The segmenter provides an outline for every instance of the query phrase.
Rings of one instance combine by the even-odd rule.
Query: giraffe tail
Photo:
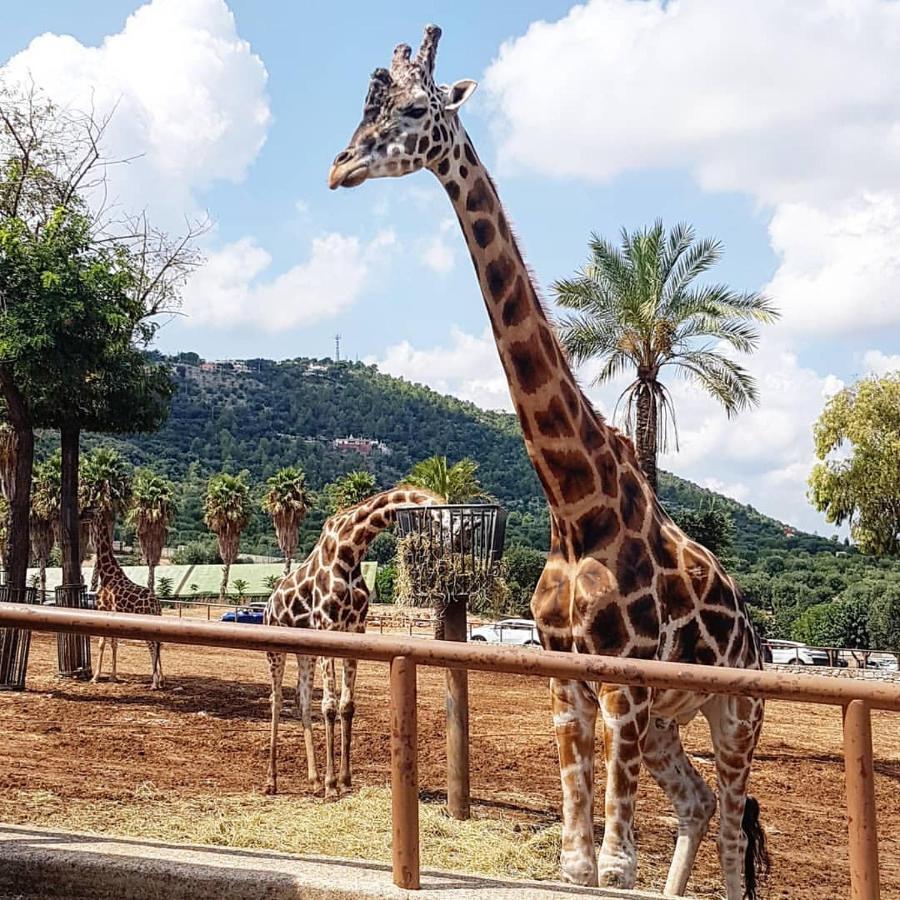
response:
[[[745,805],[742,820],[742,828],[747,840],[744,864],[744,879],[745,885],[744,900],[758,900],[758,883],[768,876],[770,869],[770,858],[767,847],[766,834],[759,817],[760,809],[758,801],[753,797],[748,795],[745,800]]]

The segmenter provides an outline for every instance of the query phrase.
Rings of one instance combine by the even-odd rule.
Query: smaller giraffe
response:
[[[424,490],[401,486],[378,494],[329,518],[324,524],[322,534],[306,560],[295,570],[280,581],[268,601],[263,623],[270,625],[361,633],[365,631],[369,592],[362,575],[361,563],[371,541],[394,522],[397,510],[406,507],[439,504],[440,498]],[[336,696],[334,659],[322,658],[321,663],[323,682],[322,710],[326,731],[325,798],[330,799],[351,789],[351,740],[357,660],[345,659],[342,664],[342,688],[338,707]],[[315,657],[297,654],[298,676],[296,699],[297,715],[302,720],[310,785],[316,794],[321,788],[315,757],[311,718]],[[277,792],[277,735],[283,697],[282,688],[286,654],[268,653],[268,659],[272,684],[271,708],[272,712],[269,767],[265,792],[271,795]],[[334,731],[338,710],[341,722],[341,754],[339,783],[334,775]]]
[[[135,584],[125,575],[113,552],[111,526],[103,517],[95,517],[91,523],[92,540],[96,549],[95,567],[99,573],[100,588],[97,594],[97,609],[102,611],[154,615],[162,615],[159,601],[150,589]],[[161,663],[161,644],[157,642],[148,642],[151,658],[151,690],[163,688],[163,677]],[[100,677],[107,638],[101,636],[97,665],[91,682],[96,683]],[[117,682],[117,639],[111,637],[112,667],[110,681]]]

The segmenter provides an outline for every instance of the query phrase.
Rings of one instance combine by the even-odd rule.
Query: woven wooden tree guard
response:
[[[58,662],[58,672],[59,676],[89,681],[92,675],[90,636],[60,632],[57,636]],[[75,585],[61,585],[55,589],[55,602],[57,607],[71,609],[87,609],[85,585],[81,584]]]
[[[0,632],[0,690],[24,691],[30,645],[31,632],[25,629],[3,628]],[[36,588],[14,589],[7,585],[0,585],[0,602],[21,603],[34,604],[38,601]]]
[[[467,641],[467,609],[470,599],[480,594],[488,594],[499,571],[505,536],[506,511],[494,504],[412,507],[398,511],[397,522],[406,557],[410,561],[409,574],[413,595],[420,601],[430,601],[437,613],[435,638],[463,642]],[[470,818],[469,736],[468,682],[467,671],[447,668],[446,672],[447,752],[447,802],[450,815],[459,820]]]

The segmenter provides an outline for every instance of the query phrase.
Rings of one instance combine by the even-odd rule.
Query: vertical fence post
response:
[[[844,707],[844,739],[845,773],[849,830],[849,851],[851,890],[851,900],[880,900],[878,847],[874,785],[874,774],[870,709],[864,701],[853,700]]]
[[[392,804],[392,847],[393,881],[400,888],[417,890],[420,886],[417,745],[416,673],[416,663],[410,658],[401,656],[393,659],[390,666],[391,758]]]
[[[470,816],[469,710],[468,673],[466,669],[447,668],[446,673],[446,734],[447,756],[447,808],[451,817],[458,820],[468,820]],[[466,598],[459,598],[446,605],[444,625],[444,639],[465,642],[467,638],[466,621]]]

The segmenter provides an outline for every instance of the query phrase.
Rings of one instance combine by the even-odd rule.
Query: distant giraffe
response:
[[[361,564],[372,539],[394,522],[397,510],[406,507],[438,504],[440,499],[430,492],[401,486],[378,494],[329,518],[313,550],[299,567],[280,581],[269,599],[264,616],[264,624],[363,633],[368,609],[369,592],[362,575]],[[324,657],[321,661],[323,681],[322,711],[326,729],[325,797],[331,798],[351,788],[351,739],[357,660],[345,659],[342,664],[342,689],[338,708],[336,696],[334,659]],[[297,713],[303,724],[309,782],[315,792],[321,789],[315,758],[311,714],[315,657],[298,654]],[[286,654],[268,653],[272,686],[272,712],[269,765],[266,792],[273,795],[277,790],[277,734],[283,699],[282,688]],[[339,782],[334,775],[334,729],[338,711],[341,719],[341,757]]]
[[[97,609],[102,611],[157,615],[161,615],[160,603],[152,591],[133,582],[127,577],[116,559],[112,547],[112,533],[108,522],[100,515],[91,521],[92,540],[96,549],[96,559],[95,566],[99,574],[100,587],[97,596]],[[151,690],[163,688],[163,678],[161,662],[161,644],[157,642],[148,642],[151,658]],[[107,638],[101,637],[97,665],[92,680],[95,684],[100,677]],[[111,637],[112,666],[111,681],[117,681],[117,639]]]
[[[361,122],[329,172],[329,187],[354,187],[373,177],[400,176],[426,168],[436,175],[451,200],[473,261],[528,452],[550,505],[551,549],[531,605],[545,649],[759,669],[761,650],[739,591],[713,555],[682,533],[663,510],[637,462],[632,443],[607,424],[581,392],[544,311],[492,181],[458,118],[458,110],[477,86],[470,79],[439,86],[432,78],[440,29],[429,25],[416,57],[405,43],[395,49],[390,71],[376,68],[371,78]],[[637,871],[633,822],[639,770],[642,760],[673,802],[678,818],[678,837],[665,889],[666,895],[683,895],[701,839],[716,808],[716,798],[682,749],[678,728],[701,711],[709,721],[716,757],[720,803],[719,851],[728,900],[756,897],[756,864],[765,854],[756,801],[747,796],[747,782],[764,715],[762,700],[552,680],[551,691],[563,791],[562,873],[573,883],[632,888]],[[600,707],[606,765],[605,828],[599,859],[594,856],[593,830],[595,721]]]

